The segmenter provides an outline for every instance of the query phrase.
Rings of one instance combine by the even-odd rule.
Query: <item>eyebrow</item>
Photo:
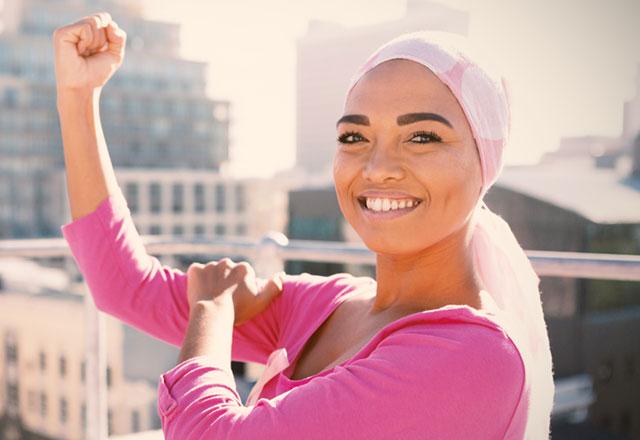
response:
[[[410,113],[398,116],[397,123],[400,126],[406,125],[420,121],[430,120],[442,123],[453,129],[452,124],[447,119],[440,115],[435,113],[421,112],[423,113]],[[336,123],[336,127],[341,123],[351,123],[361,125],[370,126],[370,121],[367,116],[358,114],[349,114],[341,117]]]

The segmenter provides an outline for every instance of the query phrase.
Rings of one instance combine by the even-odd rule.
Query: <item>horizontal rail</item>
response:
[[[198,237],[190,238],[166,236],[142,236],[143,242],[148,252],[154,255],[177,255],[200,254],[240,256],[250,259],[258,255],[261,249],[270,247],[275,250],[275,255],[283,260],[291,260],[359,264],[375,264],[376,257],[374,253],[362,245],[339,242],[300,240],[288,240],[283,234],[271,233],[259,240],[235,237],[215,238]],[[539,276],[629,281],[640,281],[640,255],[631,255],[551,251],[525,250],[526,254],[530,260],[534,269]],[[0,240],[0,257],[16,256],[41,258],[46,257],[71,256],[66,240],[62,238]]]

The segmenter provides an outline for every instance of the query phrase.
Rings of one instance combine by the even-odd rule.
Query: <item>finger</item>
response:
[[[77,44],[77,50],[80,55],[86,55],[88,47],[91,43],[93,39],[93,30],[90,22],[84,22],[79,29],[77,36],[78,39]]]
[[[108,49],[111,52],[115,54],[123,54],[126,46],[126,32],[119,27],[116,22],[111,22],[106,29],[106,33]]]
[[[230,268],[232,268],[236,266],[236,263],[231,260],[230,258],[226,257],[225,257],[220,260],[219,261],[218,263],[226,266]]]
[[[104,45],[107,40],[105,28],[111,20],[110,21],[110,16],[106,13],[102,13],[100,14],[95,14],[91,16],[87,17],[87,21],[90,23],[93,34],[93,38],[87,48],[92,52],[94,52]]]

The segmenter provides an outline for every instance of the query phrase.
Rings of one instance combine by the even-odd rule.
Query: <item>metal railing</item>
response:
[[[235,237],[209,239],[195,237],[191,239],[162,236],[143,236],[143,242],[148,253],[156,256],[165,255],[225,255],[243,258],[251,262],[258,276],[267,277],[284,268],[284,261],[290,260],[375,265],[375,254],[365,247],[349,243],[294,240],[289,240],[282,233],[267,233],[260,241]],[[640,281],[640,255],[627,255],[525,250],[538,276],[628,281]],[[87,438],[91,440],[107,438],[106,344],[103,317],[94,306],[91,295],[85,294],[86,326],[86,358]],[[50,239],[0,240],[0,257],[16,256],[34,258],[72,256],[65,240],[61,238]],[[581,377],[579,383],[573,380],[556,381],[557,390],[553,413],[583,413],[593,399],[589,380]]]

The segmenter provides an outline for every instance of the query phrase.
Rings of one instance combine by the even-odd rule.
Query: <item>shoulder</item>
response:
[[[405,320],[399,320],[397,327],[391,329],[390,333],[380,342],[379,347],[395,347],[409,353],[432,358],[436,352],[443,365],[449,364],[454,369],[458,368],[472,373],[471,366],[477,372],[476,376],[503,380],[507,374],[517,389],[523,384],[525,369],[523,359],[517,346],[499,321],[483,313],[476,311],[469,307],[453,307],[413,314]]]
[[[475,430],[492,434],[475,438],[501,438],[518,414],[517,409],[527,399],[525,368],[520,352],[512,340],[500,326],[467,312],[453,311],[449,312],[429,314],[413,319],[383,338],[370,355],[370,359],[377,359],[384,378],[396,378],[395,391],[405,390],[404,398],[412,400],[418,399],[424,410],[445,424],[458,423],[460,438]]]
[[[297,275],[285,275],[283,282],[283,289],[282,293],[283,299],[295,302],[323,299],[329,301],[334,300],[345,294],[358,289],[369,288],[376,283],[371,277],[357,277],[347,273],[338,273],[328,276],[314,275],[305,272]]]

